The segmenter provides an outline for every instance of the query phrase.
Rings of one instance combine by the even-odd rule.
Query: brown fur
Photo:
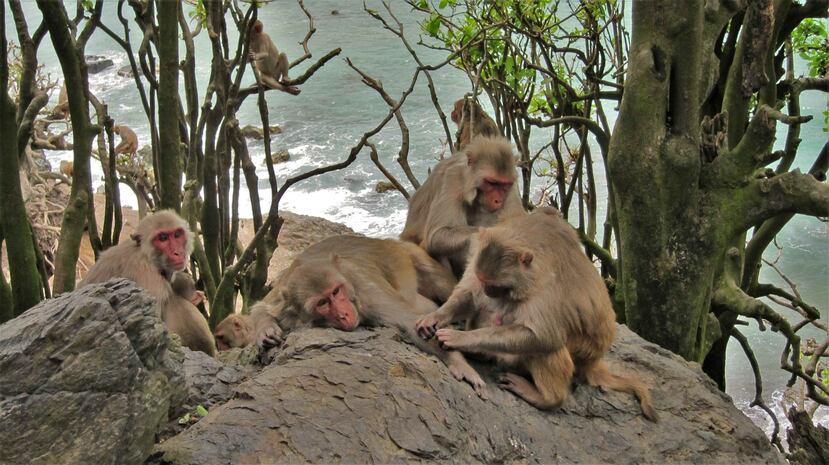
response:
[[[573,376],[582,377],[591,385],[635,394],[639,398],[644,415],[651,420],[657,421],[657,412],[652,408],[649,389],[636,379],[610,374],[602,358],[609,349],[616,332],[615,316],[605,285],[588,258],[582,253],[578,238],[571,226],[552,209],[541,209],[529,215],[514,218],[502,224],[482,231],[474,247],[470,266],[450,298],[438,311],[423,318],[417,324],[418,333],[428,338],[434,335],[448,348],[491,355],[503,363],[517,364],[532,374],[532,382],[514,373],[504,374],[499,381],[502,387],[513,392],[540,409],[556,408],[567,398]],[[463,317],[468,317],[469,325],[467,332],[445,328],[449,323]]]
[[[218,350],[223,351],[238,347],[244,347],[252,343],[253,335],[248,315],[236,314],[231,314],[218,324],[214,332],[214,336]]]
[[[460,99],[455,102],[451,116],[452,121],[458,126],[458,130],[456,140],[456,150],[463,150],[471,141],[474,137],[479,135],[487,137],[497,137],[502,135],[495,122],[474,99],[469,98],[467,99]]]
[[[251,323],[254,330],[254,340],[264,347],[278,343],[283,331],[287,332],[297,328],[315,326],[335,326],[315,311],[316,296],[333,286],[344,284],[346,293],[355,312],[360,326],[387,325],[405,331],[420,348],[436,355],[443,360],[458,379],[466,379],[481,395],[484,384],[480,377],[459,352],[445,352],[434,341],[424,342],[413,333],[414,323],[418,316],[424,315],[438,308],[434,301],[444,301],[450,294],[457,280],[450,273],[416,245],[399,241],[376,239],[354,236],[335,236],[314,244],[299,255],[280,277],[276,286],[263,301],[254,306],[251,313]]]
[[[249,40],[250,58],[254,62],[262,83],[271,88],[281,88],[285,83],[291,79],[288,76],[289,64],[286,54],[279,52],[276,46],[267,33],[263,32],[263,23],[257,19],[250,31]]]
[[[432,173],[415,193],[410,202],[406,223],[400,239],[420,245],[432,256],[439,260],[447,259],[458,277],[465,267],[469,238],[481,226],[491,226],[501,220],[524,212],[515,183],[507,195],[503,207],[497,212],[488,212],[482,205],[481,185],[485,177],[493,175],[509,178],[514,182],[516,178],[515,163],[511,145],[506,139],[500,138],[477,137],[464,151],[438,163]]]
[[[69,103],[68,98],[68,94],[65,82],[61,87],[59,93],[58,99],[58,103],[52,111],[51,116],[54,118],[69,119],[70,115]]]
[[[116,125],[112,127],[114,133],[120,136],[121,140],[114,150],[115,154],[120,154],[125,153],[131,155],[135,154],[138,149],[138,141],[137,136],[134,131],[125,125]]]
[[[132,280],[156,299],[160,310],[160,316],[170,331],[180,336],[182,344],[194,350],[200,350],[212,356],[215,352],[215,345],[206,321],[189,299],[190,296],[181,296],[174,291],[171,282],[173,275],[182,270],[170,267],[163,255],[152,244],[156,231],[182,227],[186,232],[186,248],[187,260],[192,249],[192,235],[189,231],[187,223],[172,210],[163,210],[146,217],[138,225],[130,240],[122,242],[103,252],[78,287],[118,277]]]

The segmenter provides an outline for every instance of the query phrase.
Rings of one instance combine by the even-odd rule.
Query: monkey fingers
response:
[[[439,317],[436,312],[432,312],[417,320],[416,324],[416,328],[418,335],[425,340],[432,339],[435,335],[438,325],[442,325]]]
[[[469,346],[468,335],[465,331],[460,331],[449,328],[440,328],[435,334],[438,340],[445,349],[452,349],[463,350]]]
[[[276,323],[273,323],[260,329],[259,333],[257,336],[257,340],[260,347],[263,351],[275,347],[279,346],[283,343],[282,330]]]
[[[461,354],[453,351],[448,353],[450,362],[448,367],[453,377],[459,381],[464,381],[469,384],[480,398],[484,399],[488,399],[485,389],[486,384],[476,370],[468,364]]]

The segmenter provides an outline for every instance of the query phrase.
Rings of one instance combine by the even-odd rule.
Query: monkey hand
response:
[[[433,338],[438,328],[444,326],[448,323],[442,318],[438,312],[432,312],[420,318],[416,323],[416,331],[420,337],[427,340]]]
[[[283,333],[277,322],[273,322],[262,327],[257,331],[256,340],[262,351],[264,351],[282,344],[283,340]]]
[[[463,350],[468,348],[471,344],[469,334],[465,331],[460,331],[449,328],[443,328],[438,330],[435,334],[438,340],[444,348],[449,349]]]

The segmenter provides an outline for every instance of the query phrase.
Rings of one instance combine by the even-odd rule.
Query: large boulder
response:
[[[185,392],[182,363],[184,354],[180,346],[172,342],[159,316],[153,299],[128,280],[113,280],[89,286],[44,302],[0,327],[0,464],[128,464],[141,463],[152,448],[155,434],[166,421],[171,406],[179,404]]]
[[[148,462],[160,464],[294,463],[387,463],[394,462],[477,463],[753,463],[785,463],[764,435],[696,365],[689,363],[621,327],[609,357],[613,371],[624,371],[652,385],[653,401],[661,417],[659,424],[645,420],[635,399],[631,395],[578,385],[561,409],[545,413],[495,386],[491,365],[476,365],[488,381],[488,400],[477,397],[468,385],[454,380],[440,361],[401,341],[396,331],[387,328],[344,332],[331,329],[310,329],[291,333],[282,347],[269,353],[273,362],[255,377],[237,386],[234,398],[215,409],[188,430],[160,444]]]

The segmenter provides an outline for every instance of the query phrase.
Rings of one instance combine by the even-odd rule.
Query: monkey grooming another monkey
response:
[[[482,226],[491,226],[504,219],[525,213],[515,185],[516,178],[515,161],[511,145],[506,139],[478,136],[460,153],[438,163],[432,173],[415,193],[410,202],[406,223],[400,239],[421,245],[431,256],[444,263],[446,259],[456,276],[460,276],[465,268],[470,236]]]
[[[114,125],[113,128],[114,133],[120,136],[121,140],[119,144],[114,148],[115,155],[125,153],[129,155],[134,155],[138,149],[138,141],[137,136],[134,131],[125,125]]]
[[[442,350],[436,341],[424,341],[413,331],[416,318],[438,309],[433,299],[443,302],[451,293],[456,281],[453,275],[416,245],[398,241],[344,235],[331,237],[312,245],[298,256],[280,277],[276,286],[261,302],[253,306],[250,319],[255,334],[254,339],[261,347],[266,348],[279,344],[283,333],[302,327],[327,326],[350,332],[360,326],[385,325],[395,327],[409,335],[411,340],[423,350],[435,355],[445,363],[455,378],[468,381],[479,395],[483,395],[484,382],[459,352]]]
[[[483,109],[478,102],[470,98],[468,99],[460,99],[455,102],[451,114],[451,119],[458,127],[457,137],[455,146],[457,150],[463,150],[471,141],[474,137],[479,135],[487,137],[498,137],[502,135],[495,122]]]
[[[253,337],[248,315],[238,314],[230,314],[216,326],[214,333],[217,349],[223,351],[239,347],[245,347],[252,342]]]
[[[299,94],[299,89],[295,87],[290,87],[285,84],[291,79],[288,76],[289,64],[287,56],[284,52],[280,52],[268,34],[263,31],[263,23],[258,19],[251,28],[249,35],[250,60],[254,62],[256,70],[259,74],[261,83],[266,86],[273,89],[285,90],[295,94]]]
[[[445,348],[488,355],[505,365],[519,366],[530,373],[532,381],[511,372],[499,376],[499,385],[540,409],[556,408],[567,398],[573,376],[583,377],[589,385],[636,394],[644,414],[650,420],[657,421],[657,414],[651,403],[649,388],[633,378],[611,374],[602,358],[609,349],[616,332],[615,315],[604,283],[590,261],[581,251],[579,239],[571,226],[552,209],[540,209],[528,215],[514,218],[479,233],[468,269],[447,302],[439,310],[420,319],[416,325],[417,332],[426,339],[437,338]],[[460,331],[445,327],[460,318],[467,318],[468,330]]]
[[[100,282],[116,277],[129,279],[155,297],[160,310],[160,315],[168,330],[180,336],[183,345],[193,350],[199,350],[213,356],[215,352],[215,344],[207,322],[190,300],[198,293],[189,275],[180,272],[187,266],[192,248],[192,237],[186,222],[172,210],[163,210],[146,217],[140,222],[131,238],[103,252],[78,287]],[[171,283],[175,274],[176,290]],[[180,296],[176,291],[185,293]]]

